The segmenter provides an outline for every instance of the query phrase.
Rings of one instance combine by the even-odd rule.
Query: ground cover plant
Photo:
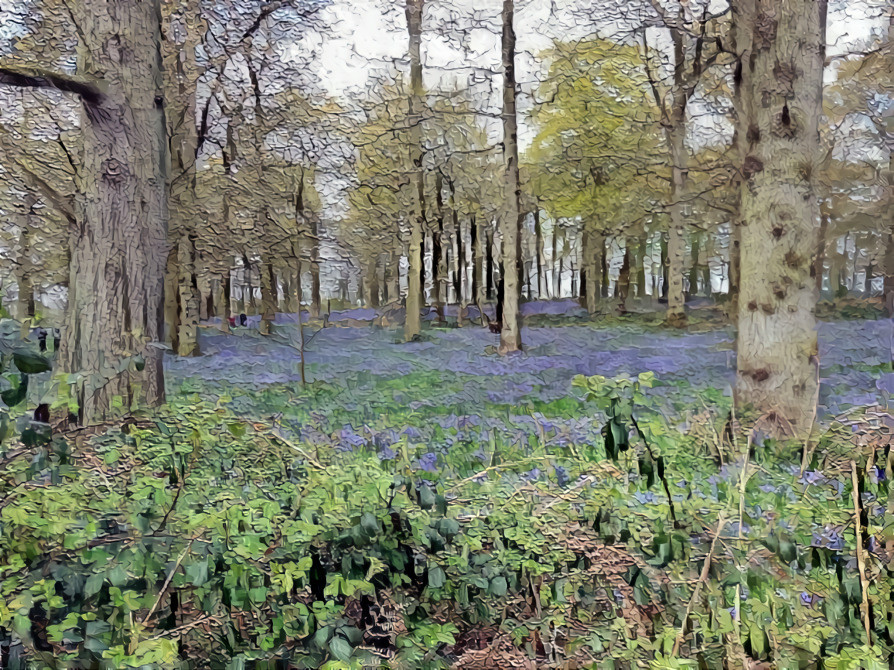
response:
[[[457,362],[447,345],[452,337],[477,337],[473,331],[431,333],[437,359],[395,370],[405,348],[383,334],[378,349],[365,350],[381,366],[351,375],[331,375],[357,354],[343,340],[356,334],[333,329],[320,335],[307,386],[253,364],[257,335],[207,340],[203,379],[186,370],[169,391],[168,409],[99,431],[82,431],[5,452],[2,509],[2,625],[9,667],[359,667],[696,667],[871,667],[887,665],[890,597],[887,582],[888,483],[892,477],[887,413],[862,410],[838,417],[805,443],[774,441],[749,417],[734,416],[729,394],[689,375],[628,372],[610,377],[575,373],[583,357],[551,356],[547,346],[515,364],[533,367],[523,380],[496,354]],[[241,359],[247,364],[245,378],[226,381],[215,374],[215,361]],[[669,336],[701,354],[703,335]],[[887,379],[883,363],[860,372]],[[625,361],[652,360],[647,348]]]

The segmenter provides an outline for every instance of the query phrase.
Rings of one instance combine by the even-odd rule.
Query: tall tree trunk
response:
[[[310,251],[310,270],[311,290],[309,312],[310,318],[319,318],[321,311],[321,287],[320,264],[320,238],[321,232],[318,218],[315,215],[310,217],[312,232]]]
[[[710,261],[713,257],[715,253],[715,243],[713,234],[709,232],[706,236],[705,261],[701,267],[702,274],[701,279],[705,295],[709,297],[713,296],[713,290],[711,278],[711,274]]]
[[[669,253],[668,236],[666,233],[662,233],[660,239],[661,262],[662,276],[661,298],[668,300],[669,280]]]
[[[600,296],[604,299],[609,298],[610,276],[609,251],[609,239],[605,235],[601,236],[602,241],[600,249],[600,255],[601,275],[602,279],[601,284]]]
[[[485,291],[487,300],[493,300],[495,295],[495,268],[493,252],[494,245],[493,232],[488,225],[485,237],[485,252],[486,266]],[[496,318],[499,319],[499,313]]]
[[[600,283],[602,271],[599,261],[599,254],[604,245],[603,235],[585,229],[582,235],[583,267],[583,279],[585,298],[585,306],[590,317],[596,314],[601,290]]]
[[[232,291],[231,272],[233,265],[232,257],[229,257],[226,269],[222,273],[219,280],[217,293],[218,303],[217,311],[220,316],[220,327],[222,332],[229,333],[229,320],[231,316],[231,299]]]
[[[479,311],[479,317],[481,325],[485,325],[484,310],[484,305],[486,298],[485,256],[484,245],[486,241],[486,234],[477,217],[473,216],[470,222],[471,241],[473,257],[472,296],[476,307]]]
[[[629,240],[625,240],[625,246],[622,266],[619,273],[617,297],[618,297],[618,313],[622,315],[627,313],[627,301],[629,294],[631,263],[631,252]]]
[[[541,301],[545,296],[545,283],[543,271],[544,245],[540,206],[535,204],[534,213],[535,247],[536,273],[537,287],[537,296]]]
[[[81,424],[89,424],[110,417],[119,401],[126,411],[134,403],[157,405],[165,400],[160,342],[163,336],[163,300],[167,223],[167,147],[161,85],[161,41],[160,10],[157,0],[119,0],[113,3],[97,0],[85,0],[73,6],[83,40],[78,74],[102,82],[102,90],[82,97],[82,127],[83,147],[77,225],[72,228],[70,273],[67,315],[60,353],[61,373],[77,379],[73,385]]]
[[[814,418],[818,360],[814,310],[818,296],[811,271],[820,211],[817,193],[818,168],[821,158],[819,127],[822,104],[826,14],[826,0],[789,0],[783,12],[775,2],[757,0],[750,16],[741,16],[742,6],[734,9],[736,20],[750,21],[754,36],[743,57],[742,82],[752,103],[742,110],[748,123],[746,159],[739,167],[746,181],[741,190],[742,248],[739,309],[736,402],[775,417],[779,433],[790,425],[797,434],[807,434]]]
[[[698,296],[699,267],[700,253],[700,237],[697,232],[693,232],[691,239],[690,267],[688,275],[688,284],[689,282],[688,293],[689,296]]]
[[[260,271],[261,295],[261,318],[259,328],[259,333],[263,335],[270,335],[272,330],[272,326],[275,316],[277,300],[277,291],[275,274],[272,262],[268,257],[259,264]]]
[[[555,299],[560,298],[560,284],[561,282],[559,266],[559,250],[558,237],[559,229],[557,224],[554,220],[552,231],[552,257],[551,255],[553,285],[552,296]]]
[[[164,42],[164,68],[165,112],[170,151],[170,171],[168,175],[169,219],[169,237],[176,251],[168,259],[167,290],[179,293],[167,306],[172,347],[181,356],[199,355],[198,330],[201,297],[196,276],[196,251],[198,199],[196,193],[196,165],[199,149],[199,131],[196,119],[196,87],[200,75],[196,58],[196,50],[204,33],[198,0],[162,0],[163,30],[167,38]],[[175,316],[171,311],[172,307],[178,309]]]
[[[685,259],[685,215],[683,202],[687,185],[688,165],[688,155],[685,146],[685,101],[682,109],[679,113],[672,127],[668,132],[668,142],[671,148],[671,187],[670,224],[668,232],[667,255],[668,262],[666,275],[667,307],[667,323],[674,327],[682,327],[686,324],[685,297],[683,286]]]
[[[646,267],[647,245],[646,241],[648,236],[644,233],[637,238],[638,244],[636,257],[637,261],[636,268],[636,276],[637,298],[643,300],[646,295]]]
[[[32,224],[33,205],[28,206],[29,211],[21,225],[18,244],[17,261],[14,273],[18,291],[15,314],[17,319],[24,323],[35,316],[35,307],[34,290],[32,280],[34,270],[32,260],[32,249],[30,241],[30,228]]]
[[[818,235],[817,246],[812,273],[814,277],[816,290],[818,295],[821,293],[825,271],[825,263],[827,252],[827,234],[829,221],[830,217],[825,207],[821,207],[821,212],[820,225]],[[830,277],[830,285],[832,283]]]
[[[422,250],[424,218],[423,148],[422,125],[421,121],[423,88],[421,53],[421,40],[424,0],[406,0],[406,15],[409,39],[410,79],[411,89],[408,102],[409,107],[410,149],[413,166],[411,181],[413,196],[413,210],[410,217],[408,291],[405,306],[405,316],[404,339],[409,342],[419,336],[421,324],[420,317],[423,286],[419,281],[423,270],[423,257]]]
[[[503,134],[504,184],[503,213],[500,218],[502,239],[502,261],[501,282],[504,288],[501,322],[499,353],[504,355],[522,349],[519,317],[521,237],[521,216],[520,203],[521,191],[517,134],[516,102],[517,86],[515,71],[516,39],[514,27],[514,0],[503,0],[501,55],[503,73],[503,99],[502,116]]]

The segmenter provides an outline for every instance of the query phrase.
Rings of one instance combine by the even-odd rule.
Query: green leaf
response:
[[[186,575],[194,586],[201,586],[208,581],[208,560],[204,560],[191,564],[186,567]]]
[[[366,511],[361,517],[360,524],[362,528],[371,538],[376,536],[380,530],[378,521],[374,515]]]
[[[502,576],[497,576],[491,580],[489,589],[491,594],[497,597],[501,597],[507,594],[508,586],[506,578]]]
[[[26,350],[18,350],[13,353],[13,360],[16,367],[20,372],[27,374],[37,374],[49,371],[52,367],[50,362],[42,356]]]
[[[431,509],[435,503],[435,496],[429,485],[424,484],[420,487],[419,494],[419,504],[422,509]]]
[[[446,575],[443,569],[439,566],[436,566],[428,571],[428,585],[432,588],[442,588],[446,582]]]
[[[28,384],[28,376],[23,373],[20,378],[19,384],[16,388],[6,390],[0,393],[0,399],[9,407],[13,407],[24,401],[27,394]]]
[[[329,650],[337,659],[343,662],[347,662],[352,655],[353,649],[349,642],[341,636],[335,636],[329,643]]]

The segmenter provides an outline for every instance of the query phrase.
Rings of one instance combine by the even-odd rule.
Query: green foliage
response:
[[[656,176],[664,173],[656,160],[661,154],[661,134],[658,119],[659,113],[650,97],[648,79],[637,48],[596,39],[558,44],[543,55],[550,63],[549,75],[537,98],[547,101],[535,107],[531,116],[539,131],[525,157],[532,189],[547,210],[557,217],[582,217],[586,226],[597,232],[617,232],[642,222],[648,215],[650,201],[659,198],[664,187]]]
[[[687,388],[667,386],[648,372],[632,378],[578,377],[575,396],[535,406],[543,422],[593,415],[603,430],[595,441],[554,439],[535,423],[526,439],[436,425],[423,440],[403,431],[454,411],[447,405],[412,410],[406,394],[432,396],[452,383],[435,372],[399,381],[355,382],[350,395],[367,408],[369,429],[385,437],[395,457],[383,458],[368,442],[343,451],[306,437],[293,439],[234,414],[231,406],[256,413],[277,407],[302,426],[302,435],[325,434],[356,413],[339,388],[318,384],[296,398],[280,387],[205,401],[194,395],[173,395],[171,407],[152,422],[112,430],[74,448],[62,440],[35,446],[6,463],[0,506],[0,628],[30,649],[34,667],[49,653],[59,667],[196,667],[200,658],[213,667],[239,668],[279,658],[297,667],[355,668],[369,662],[371,651],[356,611],[359,603],[392,603],[399,624],[391,636],[396,667],[445,667],[450,647],[471,630],[498,625],[520,648],[536,653],[536,640],[560,631],[566,655],[607,667],[720,667],[726,658],[748,657],[784,668],[806,667],[823,657],[827,667],[872,667],[891,652],[884,644],[891,597],[882,562],[866,542],[874,648],[867,648],[860,611],[861,585],[856,571],[849,471],[817,460],[802,476],[789,451],[766,442],[749,456],[746,436],[720,439],[730,402],[716,391],[687,398]],[[882,534],[890,477],[874,467],[860,477],[867,538]],[[823,436],[823,458],[854,454],[844,431]],[[505,406],[485,402],[481,415],[488,421],[507,415]],[[444,439],[453,445],[422,465],[422,458]],[[673,426],[665,396],[670,392],[687,399],[672,402]],[[330,418],[314,412],[328,406]]]

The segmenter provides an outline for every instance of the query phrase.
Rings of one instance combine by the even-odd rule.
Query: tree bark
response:
[[[823,282],[825,271],[825,263],[827,252],[827,235],[829,220],[829,214],[821,208],[820,228],[818,233],[817,246],[812,273],[815,280],[815,285],[818,296],[822,291]],[[830,277],[830,285],[832,284]]]
[[[631,259],[631,254],[629,241],[625,239],[625,246],[622,266],[619,273],[617,296],[618,298],[618,313],[622,315],[627,314],[627,301],[629,294],[630,279]]]
[[[699,234],[695,232],[691,235],[690,252],[690,267],[688,275],[688,284],[689,282],[688,293],[689,296],[697,296],[698,292],[699,272],[700,242]]]
[[[749,22],[753,29],[751,44],[739,46],[742,57],[742,83],[752,104],[742,111],[747,124],[746,156],[740,168],[745,181],[741,189],[741,268],[739,308],[736,402],[756,409],[773,420],[777,432],[808,433],[814,419],[818,360],[814,310],[818,296],[811,270],[820,214],[817,177],[821,158],[819,123],[822,107],[826,12],[826,0],[789,0],[783,12],[776,1],[756,0],[752,15],[735,17]]]
[[[232,292],[231,275],[231,270],[233,265],[232,258],[229,258],[227,267],[220,277],[217,294],[218,302],[217,312],[220,316],[220,328],[222,332],[229,333],[229,319],[231,315],[231,296]]]
[[[537,289],[537,297],[542,300],[545,296],[545,282],[543,272],[544,243],[540,207],[535,205],[534,212],[535,248],[536,271]]]
[[[172,347],[180,356],[194,356],[199,354],[198,331],[201,298],[196,277],[196,229],[197,225],[196,164],[199,148],[199,131],[196,120],[196,88],[199,77],[196,50],[203,34],[198,0],[182,0],[182,12],[177,12],[173,0],[163,0],[163,30],[167,37],[163,44],[165,111],[170,152],[170,170],[168,174],[169,222],[169,237],[176,251],[168,259],[167,291],[177,291],[179,295],[169,302],[167,311]],[[182,25],[182,30],[173,30],[174,24]],[[176,316],[170,312],[171,307],[178,309]]]
[[[517,130],[516,104],[517,86],[515,71],[516,39],[514,27],[514,0],[503,0],[501,54],[503,73],[503,99],[502,118],[503,132],[504,186],[503,211],[500,219],[502,238],[502,263],[501,282],[504,288],[501,322],[499,353],[503,355],[520,350],[522,346],[519,315],[520,279],[519,259],[521,255],[521,213],[520,206],[521,192]]]
[[[583,232],[583,258],[586,304],[587,313],[591,316],[596,314],[601,293],[601,279],[602,271],[600,259],[600,253],[604,253],[604,235],[589,231],[585,228]]]
[[[70,239],[71,255],[67,316],[60,354],[60,370],[72,380],[81,424],[99,422],[115,413],[119,404],[127,411],[133,404],[159,405],[165,398],[160,342],[162,338],[167,206],[167,147],[161,85],[161,40],[160,11],[157,0],[120,0],[114,3],[88,0],[74,5],[84,42],[78,68],[81,75],[103,82],[102,92],[82,97],[83,159],[77,217]]]
[[[666,275],[667,309],[666,322],[673,327],[681,327],[686,324],[685,297],[683,287],[685,260],[685,220],[684,201],[688,178],[688,154],[684,143],[686,130],[685,121],[685,101],[682,110],[678,111],[672,127],[667,134],[671,152],[671,187],[670,224],[668,232],[667,255],[668,262]]]
[[[31,256],[32,252],[30,240],[30,229],[32,212],[31,208],[33,204],[28,206],[29,211],[24,220],[20,230],[16,260],[16,265],[14,273],[18,291],[15,314],[17,319],[23,323],[35,316],[35,307],[34,290],[32,280],[34,270]]]
[[[638,239],[636,273],[637,298],[642,301],[646,295],[646,279],[645,266],[647,251],[647,245],[646,241],[647,237],[644,232]]]
[[[275,316],[277,300],[276,280],[272,262],[269,257],[260,263],[261,303],[261,318],[259,328],[259,333],[263,335],[270,335],[272,330],[272,326]]]
[[[309,311],[310,318],[319,318],[321,311],[321,287],[320,264],[320,236],[321,232],[317,216],[311,216],[312,235],[310,251],[310,267],[311,291]],[[299,284],[301,279],[299,275]]]
[[[413,210],[410,217],[410,236],[408,252],[409,269],[408,276],[408,290],[405,306],[404,340],[409,341],[416,339],[420,332],[421,323],[420,316],[423,287],[420,278],[423,268],[422,248],[424,221],[423,145],[421,116],[423,88],[421,54],[421,40],[424,0],[406,0],[406,15],[409,39],[410,79],[411,89],[408,102],[409,107],[410,149],[413,166],[411,181],[413,196]]]

